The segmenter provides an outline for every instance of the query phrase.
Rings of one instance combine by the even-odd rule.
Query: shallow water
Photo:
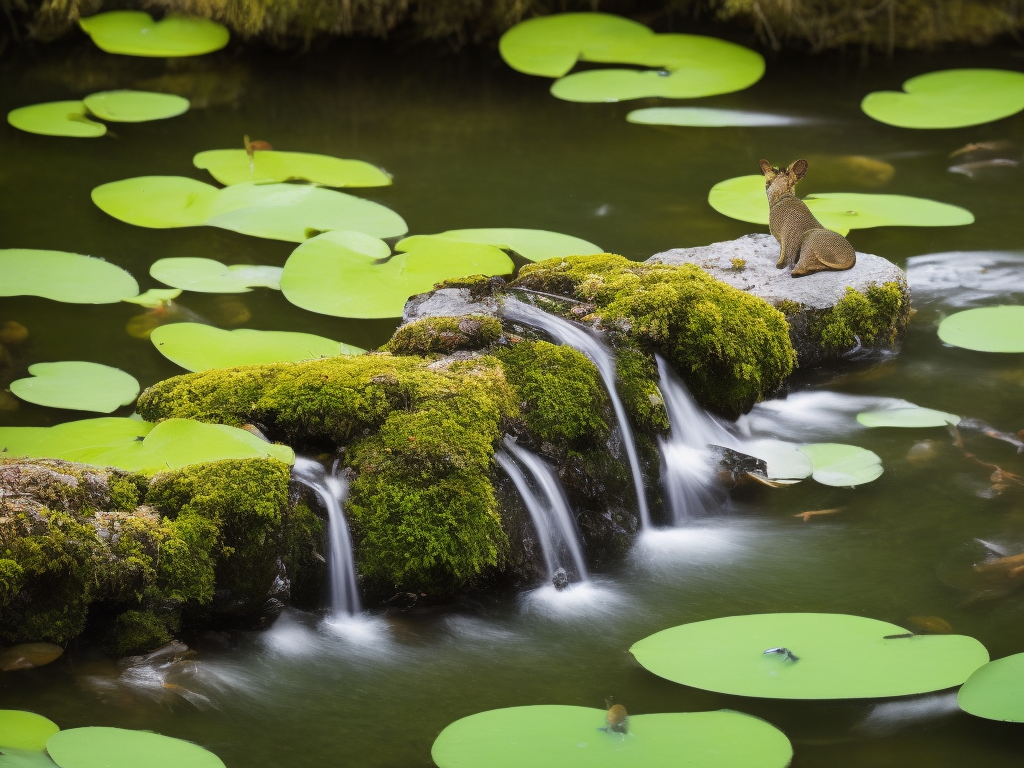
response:
[[[363,617],[324,624],[321,617],[289,611],[269,632],[235,635],[229,649],[207,650],[172,679],[191,696],[163,687],[162,676],[121,681],[109,666],[65,658],[48,667],[0,676],[0,706],[38,710],[62,726],[109,725],[149,729],[197,741],[236,767],[430,766],[430,743],[444,725],[487,708],[546,703],[600,707],[609,695],[635,713],[733,708],[764,717],[792,738],[800,768],[1018,766],[1022,744],[1021,726],[983,721],[954,710],[946,694],[880,702],[775,702],[712,694],[673,684],[643,671],[625,651],[643,636],[678,623],[740,613],[778,611],[848,612],[904,624],[912,616],[938,616],[984,643],[995,658],[1024,650],[1024,599],[1015,591],[982,591],[969,566],[984,555],[977,538],[1014,552],[1024,551],[1024,487],[993,491],[989,468],[964,456],[944,430],[863,429],[853,416],[879,398],[896,398],[978,419],[1010,433],[1024,427],[1024,355],[987,355],[943,346],[934,332],[939,318],[964,306],[1019,301],[1024,172],[1003,167],[980,179],[947,172],[950,152],[969,142],[1008,138],[1015,159],[1024,147],[1024,116],[957,131],[907,131],[877,124],[860,115],[858,101],[870,90],[895,88],[910,75],[953,66],[1020,67],[1020,56],[996,51],[879,61],[864,69],[842,61],[770,63],[767,78],[746,92],[704,100],[698,104],[807,118],[805,125],[761,128],[672,129],[628,124],[625,114],[648,103],[573,105],[549,97],[545,81],[511,72],[487,49],[455,55],[395,45],[342,44],[306,57],[245,50],[176,63],[106,57],[83,46],[21,51],[0,63],[0,109],[112,88],[163,86],[192,97],[197,107],[179,119],[115,127],[116,138],[81,140],[32,136],[4,126],[0,175],[0,246],[59,249],[100,256],[129,270],[148,289],[148,264],[167,256],[203,256],[231,263],[281,264],[294,246],[209,228],[149,231],[117,222],[91,205],[88,192],[98,184],[135,175],[176,174],[207,180],[190,162],[200,150],[240,146],[243,133],[289,149],[365,159],[395,174],[394,187],[353,191],[398,210],[417,234],[464,227],[517,226],[562,230],[638,260],[665,249],[730,239],[757,228],[712,212],[705,195],[717,180],[755,172],[761,156],[780,164],[804,156],[865,154],[892,162],[896,177],[881,189],[849,183],[815,159],[800,191],[879,191],[925,196],[971,208],[978,221],[969,227],[854,230],[853,245],[907,266],[923,298],[901,355],[888,363],[809,378],[810,392],[758,408],[739,425],[753,434],[858,444],[879,453],[887,470],[876,482],[850,491],[807,482],[785,489],[755,488],[735,493],[717,516],[682,530],[649,531],[625,562],[562,594],[547,587],[507,600],[424,615]],[[0,300],[0,320],[17,319],[32,332],[6,375],[17,379],[32,362],[85,359],[122,367],[146,386],[181,371],[123,328],[139,309],[129,305],[73,306],[22,296]],[[385,341],[395,322],[342,320],[303,312],[271,290],[238,295],[253,315],[245,327],[313,332],[368,348]],[[1024,460],[1006,443],[966,433],[967,448],[980,459],[1024,475]],[[24,404],[15,412],[0,411],[2,424],[45,425],[83,416]],[[223,311],[215,295],[185,294],[179,304],[215,323]],[[917,256],[954,253],[944,257],[967,277],[915,268]],[[838,507],[842,511],[802,522],[796,513]]]

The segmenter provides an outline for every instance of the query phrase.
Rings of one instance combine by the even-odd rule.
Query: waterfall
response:
[[[545,563],[548,580],[554,580],[560,567],[565,571],[569,581],[587,581],[589,578],[584,561],[578,531],[569,505],[554,470],[539,457],[519,446],[511,439],[506,436],[505,443],[507,451],[498,451],[494,458],[510,477],[521,496],[534,524]],[[520,464],[531,474],[539,492],[533,490]]]
[[[730,432],[695,402],[684,384],[660,356],[656,356],[661,392],[669,419],[670,431],[668,438],[658,438],[662,460],[662,481],[673,522],[678,525],[707,513],[717,504],[714,476],[717,459],[708,448],[709,444],[735,448],[739,444]]]
[[[292,471],[292,477],[315,492],[327,511],[328,521],[328,547],[327,564],[329,580],[330,612],[332,617],[352,616],[359,612],[361,608],[356,578],[350,533],[343,511],[343,506],[348,494],[348,481],[338,473],[337,464],[329,474],[319,462],[297,456]]]
[[[615,361],[609,349],[599,340],[575,324],[511,297],[506,297],[503,306],[503,314],[512,321],[520,322],[542,330],[550,335],[555,341],[574,347],[595,364],[606,387],[619,425],[632,475],[637,499],[641,529],[649,528],[650,516],[638,457],[631,427],[615,386],[616,374]]]

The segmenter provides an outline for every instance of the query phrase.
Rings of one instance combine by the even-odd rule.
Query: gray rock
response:
[[[468,288],[442,288],[410,298],[404,307],[403,324],[429,317],[458,317],[470,315],[484,315],[496,317],[498,309],[497,299],[487,296],[475,299]]]
[[[717,279],[761,298],[783,311],[789,321],[791,339],[798,353],[801,367],[817,364],[848,356],[897,352],[901,346],[910,312],[910,295],[905,273],[894,264],[878,256],[858,252],[855,267],[842,271],[824,271],[797,278],[792,277],[789,269],[775,268],[781,251],[778,241],[769,234],[751,234],[738,239],[695,248],[675,249],[654,255],[647,261],[675,265],[696,264]],[[822,330],[833,316],[835,307],[847,296],[850,288],[866,296],[870,287],[897,284],[903,299],[895,312],[886,313],[878,309],[875,323],[853,327],[840,346],[831,345],[822,340]]]

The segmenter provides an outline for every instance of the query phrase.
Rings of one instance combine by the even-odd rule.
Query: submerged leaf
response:
[[[963,348],[977,351],[1007,353],[1024,353],[1024,306],[1016,305],[1005,305],[972,309],[956,313],[945,318],[938,326],[938,336],[944,343]]]
[[[858,422],[867,427],[899,427],[912,428],[923,427],[956,426],[960,421],[961,417],[956,415],[916,406],[861,412],[856,417]]]
[[[128,272],[99,258],[59,251],[27,249],[2,249],[0,255],[0,296],[33,295],[68,303],[94,304],[115,303],[137,295],[139,291],[138,284]]]
[[[737,110],[690,107],[653,107],[635,110],[629,113],[626,118],[628,122],[640,124],[700,127],[735,127],[780,126],[799,124],[807,121],[799,118],[776,114],[751,112]]]
[[[79,20],[79,25],[100,49],[109,53],[149,57],[175,57],[200,55],[218,50],[227,45],[230,36],[226,27],[211,20],[171,14],[157,22],[146,12],[125,10],[104,12]]]
[[[184,257],[158,259],[150,269],[150,275],[161,282],[180,289],[198,292],[223,293],[237,293],[251,291],[253,287],[266,287],[279,290],[282,268],[269,266],[244,264],[228,266],[212,259]]]
[[[88,119],[83,101],[60,101],[32,105],[19,108],[8,113],[7,119],[9,124],[22,131],[43,135],[71,137],[99,137],[106,134],[107,126]]]
[[[940,690],[959,685],[989,658],[986,650],[976,639],[959,635],[915,635],[896,625],[859,616],[810,613],[778,613],[726,617],[681,625],[654,634],[636,643],[630,650],[642,666],[663,678],[702,689],[744,696],[786,699],[842,699],[902,696]]]
[[[132,376],[119,369],[91,362],[75,361],[32,364],[28,369],[31,378],[17,379],[10,384],[10,391],[23,400],[50,407],[109,413],[133,402],[139,394],[140,388],[138,381]]]
[[[144,91],[126,90],[116,90],[91,94],[83,99],[83,103],[92,114],[101,119],[114,122],[141,122],[171,118],[187,112],[190,106],[188,99],[176,95]]]
[[[331,187],[374,187],[390,185],[392,181],[390,176],[372,164],[359,160],[345,159],[319,154],[279,151],[254,151],[250,154],[243,149],[211,150],[198,153],[193,160],[195,167],[208,170],[215,179],[226,186],[246,182],[283,182],[291,180],[306,181]]]
[[[125,302],[135,304],[152,309],[164,307],[170,303],[182,293],[181,289],[176,288],[174,289],[150,289],[138,296],[124,299]]]

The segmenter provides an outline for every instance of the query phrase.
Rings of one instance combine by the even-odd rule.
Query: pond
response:
[[[346,42],[305,56],[237,48],[198,59],[173,61],[114,58],[77,43],[13,51],[0,63],[0,110],[115,88],[166,90],[190,97],[193,109],[171,120],[114,126],[115,136],[77,140],[30,135],[5,126],[0,174],[0,246],[62,250],[102,257],[132,272],[143,289],[160,286],[147,273],[159,257],[198,256],[231,263],[282,265],[294,245],[206,227],[160,230],[131,227],[97,210],[88,196],[98,184],[138,175],[180,175],[209,180],[191,161],[200,150],[241,147],[243,133],[283,148],[366,160],[394,174],[394,186],[353,191],[401,213],[414,235],[471,227],[526,227],[566,232],[638,261],[667,248],[702,245],[765,229],[726,218],[707,206],[707,190],[723,179],[755,173],[762,156],[780,165],[807,155],[813,164],[799,191],[880,191],[925,197],[969,208],[977,218],[969,227],[855,229],[853,246],[910,268],[917,310],[899,358],[800,378],[800,394],[756,409],[742,423],[786,439],[853,443],[878,453],[886,469],[880,480],[851,490],[810,483],[737,492],[711,518],[645,536],[626,561],[595,575],[591,585],[558,596],[549,588],[487,603],[468,603],[422,615],[370,615],[332,628],[293,610],[263,633],[236,633],[221,648],[208,642],[176,687],[112,685],[113,668],[100,661],[67,660],[36,670],[0,676],[0,707],[36,710],[65,728],[95,724],[147,729],[201,743],[233,767],[353,765],[374,768],[430,766],[430,744],[446,724],[482,709],[544,703],[601,707],[609,695],[634,714],[731,708],[763,717],[790,736],[801,768],[1019,766],[1021,728],[959,713],[953,692],[882,701],[816,702],[756,700],[704,692],[659,679],[633,662],[628,646],[651,633],[684,622],[742,613],[812,611],[858,614],[910,627],[914,617],[938,617],[985,644],[994,659],[1023,651],[1024,596],[1009,589],[986,589],[972,578],[971,564],[984,556],[982,541],[1013,554],[1024,549],[1024,487],[1014,480],[995,486],[992,465],[1024,475],[1024,461],[1011,444],[971,432],[959,450],[945,430],[862,429],[852,417],[875,397],[893,397],[986,422],[1011,434],[1024,426],[1024,355],[990,355],[944,346],[935,333],[940,317],[966,306],[1021,302],[1023,172],[1009,164],[967,175],[949,172],[950,153],[969,142],[1007,141],[1004,157],[1019,160],[1024,149],[1024,116],[964,130],[911,131],[875,123],[859,111],[861,97],[927,71],[960,66],[1020,69],[1019,51],[900,56],[895,61],[769,60],[766,78],[746,91],[692,103],[805,117],[802,125],[752,128],[666,128],[626,123],[629,110],[659,103],[575,104],[551,98],[547,80],[514,73],[488,48],[449,52],[387,44]],[[124,329],[141,308],[129,304],[69,305],[30,296],[0,300],[0,321],[17,320],[32,334],[5,372],[4,387],[36,361],[87,360],[123,368],[146,386],[183,371]],[[223,328],[248,313],[241,327],[310,332],[369,349],[384,343],[396,326],[395,320],[346,320],[302,311],[271,289],[230,296],[184,293],[177,304]],[[2,425],[51,425],[82,415],[23,403],[0,413]],[[836,156],[864,155],[889,163],[896,173],[884,187],[845,173]],[[838,509],[804,521],[799,512]]]

